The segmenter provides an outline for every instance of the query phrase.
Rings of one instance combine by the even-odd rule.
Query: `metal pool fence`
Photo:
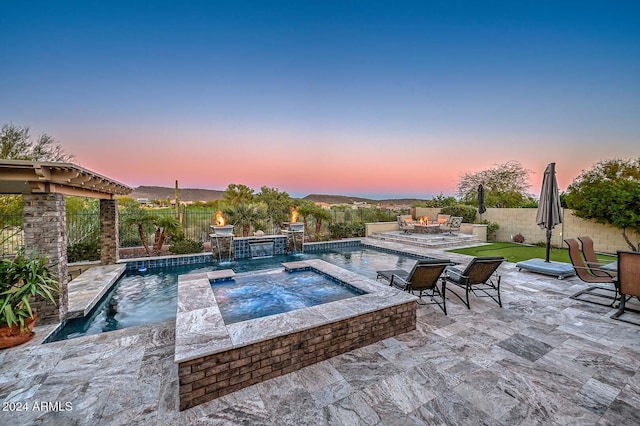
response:
[[[327,232],[329,222],[350,224],[357,223],[395,221],[398,214],[408,214],[408,209],[355,208],[330,209],[331,221],[322,221],[321,232]],[[99,212],[84,212],[82,213],[68,213],[66,218],[67,222],[67,247],[82,243],[98,243],[100,232]],[[210,226],[214,221],[216,210],[208,209],[186,209],[180,213],[179,218],[185,238],[201,242],[209,241]],[[24,244],[23,219],[21,215],[0,215],[0,256],[8,256],[16,253]],[[127,226],[129,215],[125,212],[119,212],[119,233],[120,247],[139,247],[141,243],[137,226]],[[258,223],[256,227],[268,234],[280,233],[281,224],[267,220],[262,223]],[[153,243],[155,227],[150,223],[142,226],[149,244]],[[153,213],[158,216],[176,216],[174,211],[161,210]],[[311,231],[315,231],[315,221],[314,217],[308,217],[307,222]],[[242,232],[237,228],[235,233]]]

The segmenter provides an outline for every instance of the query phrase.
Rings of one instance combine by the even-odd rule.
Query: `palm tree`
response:
[[[241,226],[243,236],[245,237],[249,236],[252,225],[256,222],[263,220],[267,217],[266,209],[261,204],[251,204],[243,203],[235,206],[229,207],[224,210],[225,215],[226,215],[231,223]]]
[[[123,214],[123,224],[127,227],[136,227],[141,241],[147,255],[147,257],[151,255],[146,236],[145,229],[156,223],[157,217],[137,205],[129,204],[125,210],[126,214]]]
[[[325,209],[317,205],[312,214],[315,219],[315,233],[317,237],[320,234],[322,226],[322,221],[330,221],[332,217],[331,213]]]
[[[312,216],[317,206],[312,202],[306,200],[301,202],[297,209],[298,213],[303,219],[305,233],[309,236],[308,223],[308,216]]]
[[[156,218],[154,224],[156,228],[155,232],[154,245],[154,253],[157,255],[161,253],[162,247],[167,236],[175,236],[181,228],[181,224],[178,219],[172,216],[161,216]]]

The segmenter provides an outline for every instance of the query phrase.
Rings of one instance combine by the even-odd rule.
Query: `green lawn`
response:
[[[534,258],[545,258],[546,247],[531,246],[513,243],[505,242],[503,243],[492,243],[487,245],[460,249],[453,249],[447,251],[474,256],[503,256],[510,262],[517,262]],[[550,260],[569,263],[570,261],[567,249],[556,248],[552,248],[550,255]],[[615,256],[603,255],[598,254],[599,261],[604,264],[617,260]]]

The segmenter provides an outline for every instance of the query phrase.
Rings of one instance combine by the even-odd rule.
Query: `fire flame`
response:
[[[222,212],[220,211],[218,211],[215,216],[215,220],[216,226],[225,226],[226,222]]]
[[[419,218],[419,223],[422,224],[427,224],[429,223],[429,219],[428,216],[423,216]]]
[[[291,212],[291,222],[296,223],[294,222],[298,222],[297,221],[299,214],[296,208],[293,208]]]

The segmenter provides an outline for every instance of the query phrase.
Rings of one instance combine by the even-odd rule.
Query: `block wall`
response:
[[[601,224],[575,216],[572,209],[563,209],[563,224],[557,225],[552,234],[552,245],[561,246],[565,238],[575,238],[579,236],[590,236],[594,241],[596,251],[606,253],[615,253],[619,250],[629,250],[620,230],[609,225]],[[521,233],[526,239],[526,243],[546,242],[546,231],[536,225],[536,217],[537,209],[506,209],[490,208],[482,217],[488,220],[497,223],[501,226],[497,233],[496,241],[510,241],[513,234]],[[638,244],[640,240],[640,235],[628,229],[627,233],[634,244]]]
[[[608,225],[601,224],[575,216],[572,209],[563,209],[563,222],[554,229],[552,235],[552,245],[561,246],[565,238],[575,238],[579,236],[589,236],[593,239],[596,251],[606,253],[614,253],[619,250],[630,250],[623,237],[621,230]],[[546,231],[540,228],[536,223],[537,208],[488,208],[481,218],[501,225],[496,234],[496,241],[511,241],[513,236],[520,233],[526,238],[525,243],[533,244],[539,242],[546,242]],[[416,208],[414,214],[418,217],[422,216],[435,217],[440,210],[439,208]],[[628,229],[627,233],[631,241],[636,245],[640,243],[640,235]]]

